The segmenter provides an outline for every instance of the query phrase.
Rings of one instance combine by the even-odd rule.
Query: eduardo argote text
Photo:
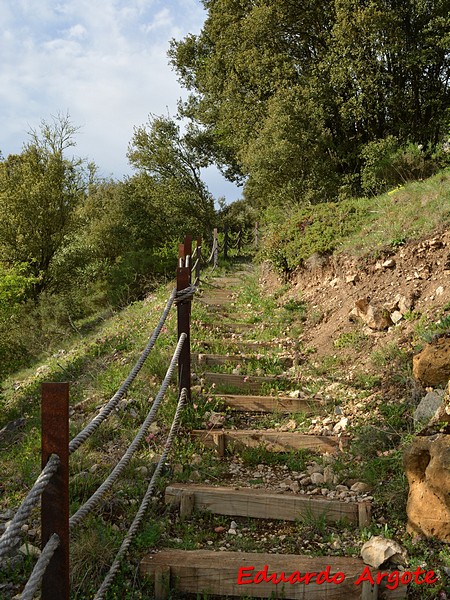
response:
[[[308,572],[302,573],[298,571],[287,573],[283,571],[279,573],[275,572],[269,573],[268,565],[264,565],[263,569],[256,571],[254,566],[250,566],[240,567],[238,571],[237,584],[244,585],[266,583],[271,583],[275,585],[282,583],[294,584],[298,583],[302,583],[306,585],[312,584],[321,585],[325,583],[340,585],[345,581],[346,577],[344,573],[339,571],[335,573],[331,573],[331,566],[326,566],[324,570],[316,572]],[[407,585],[411,583],[418,585],[426,584],[430,585],[437,583],[437,578],[434,571],[425,571],[419,567],[413,571],[400,571],[396,570],[388,572],[377,572],[374,577],[371,572],[370,567],[366,566],[353,583],[359,585],[366,581],[373,585],[380,584],[383,580],[387,589],[393,590],[402,585]]]

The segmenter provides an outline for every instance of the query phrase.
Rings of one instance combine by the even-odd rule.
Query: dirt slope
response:
[[[450,232],[444,231],[438,235],[410,243],[384,253],[376,258],[356,258],[345,255],[335,255],[325,260],[311,260],[309,266],[298,270],[292,278],[290,291],[284,296],[303,300],[308,303],[312,317],[308,320],[302,339],[303,345],[318,356],[334,355],[341,350],[337,341],[344,334],[358,331],[370,339],[364,352],[350,352],[351,348],[344,349],[351,353],[355,368],[367,366],[367,353],[392,342],[404,344],[410,348],[411,334],[420,318],[424,320],[436,318],[450,301]],[[349,316],[357,300],[368,299],[370,303],[380,307],[390,307],[398,294],[411,299],[411,312],[396,325],[384,331],[374,331],[357,320],[353,322]],[[274,276],[265,270],[261,279],[265,285],[274,286]]]

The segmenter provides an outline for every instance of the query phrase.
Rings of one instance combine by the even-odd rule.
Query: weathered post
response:
[[[242,243],[242,230],[239,230],[237,238],[237,247],[238,255],[242,254],[241,253]]]
[[[224,227],[224,251],[223,249],[224,255],[224,259],[227,260],[228,258],[228,250],[229,238],[228,229],[228,225],[227,223]]]
[[[190,345],[190,328],[191,298],[183,300],[177,304],[177,318],[178,340],[183,332],[187,335],[181,351],[178,363],[178,372],[179,394],[184,387],[187,391],[187,400],[190,401],[191,397],[191,368]],[[191,266],[190,266],[192,250],[192,236],[186,236],[184,243],[179,245],[179,251],[176,288],[178,292],[189,287],[191,282]]]
[[[218,232],[217,228],[214,228],[213,233],[213,247],[214,251],[213,266],[214,270],[218,265],[218,257],[219,253],[218,242]]]
[[[43,492],[41,502],[41,528],[42,547],[43,549],[52,534],[56,533],[60,539],[60,543],[53,556],[47,568],[42,581],[42,589],[41,596],[42,600],[69,600],[70,591],[69,574],[69,383],[43,383],[41,390],[41,423],[42,439],[41,444],[42,468],[44,468],[53,453],[60,458],[60,465]]]
[[[257,221],[255,224],[255,232],[254,239],[255,247],[258,248],[259,242],[259,224]]]

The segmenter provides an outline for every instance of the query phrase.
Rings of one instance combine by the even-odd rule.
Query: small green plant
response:
[[[252,448],[251,447],[239,449],[239,455],[245,464],[249,466],[256,466],[259,464],[263,464],[275,466],[278,465],[286,465],[291,470],[300,472],[306,468],[307,462],[311,458],[311,453],[306,450],[299,450],[295,452],[283,453],[275,453],[268,450],[262,445]]]
[[[418,311],[411,310],[406,312],[403,315],[403,317],[406,321],[411,322],[419,320],[422,316],[422,313]]]
[[[364,390],[372,390],[381,386],[382,380],[380,375],[362,372],[357,372],[353,374],[352,382],[355,387]]]
[[[367,341],[369,339],[367,335],[362,332],[358,331],[354,331],[350,332],[342,333],[334,342],[334,346],[340,349],[351,348],[358,351],[361,350],[364,345]]]
[[[450,315],[445,315],[436,321],[424,327],[422,324],[416,330],[417,333],[422,340],[429,343],[437,337],[446,335],[450,334]]]

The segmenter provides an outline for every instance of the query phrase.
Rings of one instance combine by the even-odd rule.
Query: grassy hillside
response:
[[[415,431],[411,415],[422,392],[411,376],[411,357],[433,333],[447,331],[449,300],[443,263],[429,279],[420,279],[422,290],[415,309],[399,326],[376,336],[369,335],[360,325],[348,322],[348,308],[360,292],[383,298],[398,290],[400,278],[388,271],[380,279],[371,266],[387,248],[400,264],[404,253],[405,271],[416,263],[418,239],[442,235],[450,218],[450,172],[444,172],[426,181],[414,183],[379,197],[317,206],[292,212],[291,219],[268,223],[260,255],[270,258],[280,270],[293,272],[314,253],[335,253],[322,274],[300,269],[288,284],[276,281],[272,274],[258,268],[243,275],[228,320],[242,320],[249,328],[248,336],[260,342],[277,340],[281,348],[280,357],[267,357],[262,349],[242,374],[281,374],[283,351],[297,357],[291,375],[297,377],[305,394],[325,400],[333,423],[341,413],[352,415],[352,445],[333,466],[340,482],[363,481],[371,487],[376,508],[372,528],[360,532],[331,533],[318,521],[284,531],[277,543],[284,551],[297,552],[302,543],[308,553],[322,553],[332,547],[336,555],[357,554],[362,543],[373,533],[395,538],[407,547],[413,564],[439,569],[450,567],[447,545],[427,540],[412,541],[405,532],[406,481],[402,468],[402,453]],[[70,381],[71,390],[71,436],[75,435],[113,395],[132,367],[158,320],[171,289],[165,285],[148,298],[108,317],[98,318],[28,369],[15,373],[3,382],[0,401],[0,427],[17,420],[17,426],[0,437],[2,464],[0,513],[18,506],[40,471],[39,393],[42,381]],[[239,423],[211,398],[211,390],[194,378],[194,401],[183,417],[182,429],[150,509],[127,558],[107,598],[151,598],[152,587],[138,576],[138,560],[145,552],[162,547],[208,548],[214,527],[224,526],[226,519],[202,516],[202,523],[182,522],[163,506],[163,486],[172,481],[230,480],[229,464],[238,464],[252,473],[261,462],[272,461],[271,469],[302,471],[308,463],[309,456],[271,457],[261,450],[244,452],[231,461],[221,461],[212,453],[187,440],[187,430],[206,423],[211,410],[220,413],[233,425]],[[75,532],[72,542],[72,598],[85,599],[93,596],[113,559],[148,482],[172,419],[176,402],[176,387],[171,386],[152,431],[119,481],[91,517]],[[134,437],[165,374],[176,340],[175,310],[173,310],[155,348],[129,392],[113,415],[71,459],[71,510],[72,514],[100,485]],[[198,341],[205,341],[210,352],[227,352],[218,320],[199,302],[193,302],[193,350],[204,351]],[[261,419],[260,427],[295,427],[297,431],[313,432],[324,423],[300,414],[288,419],[278,415]],[[11,565],[0,577],[0,584],[13,583],[6,593],[13,597],[27,577],[34,559],[30,557]],[[264,530],[249,523],[250,538],[235,538],[233,548],[260,551],[271,547]],[[361,287],[349,287],[344,279],[330,288],[333,269],[341,260],[344,273],[358,271]],[[39,515],[37,511],[29,524],[28,542],[39,546]],[[444,583],[420,598],[434,598],[440,590],[448,590]],[[434,287],[444,284],[445,293],[435,298]],[[215,282],[210,276],[204,289]],[[214,538],[214,549],[222,543]]]
[[[352,255],[374,255],[388,248],[396,248],[408,241],[423,237],[446,226],[450,221],[450,170],[446,170],[424,181],[411,182],[380,196],[355,198],[336,203],[326,203],[297,208],[282,207],[268,209],[265,215],[266,233],[260,256],[269,260],[279,272],[288,273],[292,272],[314,253],[328,254],[345,251]]]

